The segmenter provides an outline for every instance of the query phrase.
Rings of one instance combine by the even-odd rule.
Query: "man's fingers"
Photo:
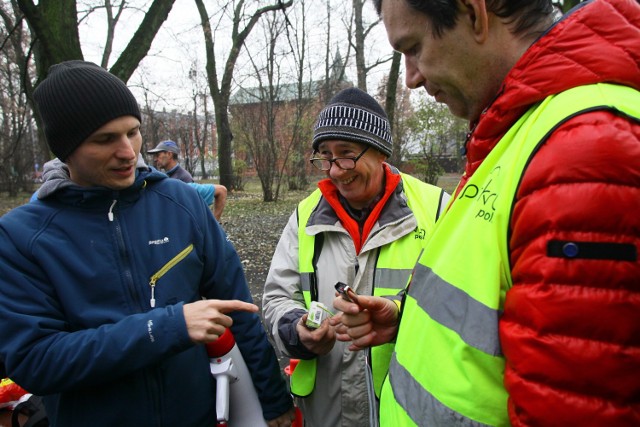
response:
[[[357,351],[365,349],[370,347],[372,342],[373,338],[376,335],[372,332],[368,334],[352,341],[351,345],[349,346],[349,350],[352,351]]]
[[[386,304],[385,298],[362,295],[358,295],[357,298],[354,302],[350,302],[339,296],[334,299],[333,306],[338,310],[348,314],[356,314],[366,309],[373,311],[383,309]]]
[[[198,300],[196,302],[185,304],[183,309],[188,332],[192,341],[200,343],[214,340],[224,333],[224,329],[230,327],[233,322],[232,318],[225,314],[236,311],[253,312],[257,312],[258,308],[256,305],[238,300]]]
[[[371,311],[375,311],[383,309],[386,307],[388,300],[384,298],[380,297],[366,296],[360,295],[358,298],[358,305],[362,311],[363,310],[366,309]]]
[[[236,311],[239,311],[255,313],[260,309],[254,304],[238,300],[207,300],[208,303],[222,313],[228,313]]]
[[[222,323],[218,324],[214,323],[213,322],[207,330],[206,333],[208,339],[216,339],[220,337],[225,331],[228,327],[230,327],[232,322],[229,322],[229,324],[225,325]]]
[[[348,334],[344,333],[337,333],[336,336],[336,340],[343,342],[351,342],[352,340],[352,339]]]
[[[341,324],[342,322],[342,312],[338,312],[332,316],[328,318],[329,324],[332,326],[337,326]]]

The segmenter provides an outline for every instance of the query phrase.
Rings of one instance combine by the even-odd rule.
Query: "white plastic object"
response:
[[[217,388],[216,399],[216,409],[218,426],[239,427],[267,427],[266,422],[263,417],[262,408],[249,372],[241,353],[230,330],[226,329],[222,336],[215,341],[206,345],[208,354],[210,358],[210,370],[216,381]]]

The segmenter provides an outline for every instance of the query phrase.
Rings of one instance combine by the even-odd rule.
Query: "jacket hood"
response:
[[[81,187],[71,181],[69,170],[66,164],[56,158],[44,164],[42,177],[44,182],[37,192],[37,198],[41,200],[51,196],[55,194],[59,198],[67,200],[81,197],[83,199],[98,197],[106,194],[113,195],[114,191],[103,187]],[[150,182],[156,181],[167,178],[165,174],[160,172],[144,163],[140,155],[136,167],[136,178],[132,186],[120,192],[125,193],[136,192],[145,185],[145,181]]]
[[[466,176],[470,176],[507,130],[534,104],[549,96],[577,86],[599,83],[616,83],[640,89],[640,8],[635,0],[597,0],[578,6],[553,26],[530,47],[507,75],[495,100],[484,112],[474,129],[468,142]]]
[[[42,199],[54,193],[59,190],[75,184],[70,179],[69,169],[68,169],[67,165],[57,158],[47,162],[43,166],[43,171],[42,175],[43,183],[37,193],[38,199]]]

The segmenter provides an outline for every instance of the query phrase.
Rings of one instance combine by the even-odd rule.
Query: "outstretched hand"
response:
[[[348,349],[355,351],[389,342],[397,335],[399,309],[395,302],[385,298],[359,295],[356,303],[349,302],[341,297],[335,298],[333,303],[334,309],[342,311],[329,319],[330,324],[336,327],[337,334],[336,338],[340,341],[353,341]]]
[[[225,329],[231,326],[233,322],[231,318],[225,314],[235,311],[258,312],[258,307],[254,304],[238,300],[202,300],[183,305],[184,315],[189,336],[194,343],[206,343],[214,341],[224,333]]]

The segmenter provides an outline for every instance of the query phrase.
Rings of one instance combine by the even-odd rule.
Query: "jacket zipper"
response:
[[[108,212],[108,218],[110,222],[113,222],[114,220],[114,216],[113,209],[117,202],[117,199],[115,199],[113,200]]]
[[[108,220],[112,225],[113,229],[113,235],[115,239],[121,265],[121,275],[129,290],[131,299],[139,306],[141,305],[133,278],[131,268],[130,260],[121,227],[118,220],[115,216],[114,209],[119,200],[115,198],[112,201],[107,214]]]
[[[193,249],[194,245],[190,244],[189,246],[184,249],[167,263],[151,277],[149,284],[151,290],[150,305],[152,308],[155,307],[156,302],[155,295],[155,290],[156,282],[165,274],[172,268],[187,256]]]

